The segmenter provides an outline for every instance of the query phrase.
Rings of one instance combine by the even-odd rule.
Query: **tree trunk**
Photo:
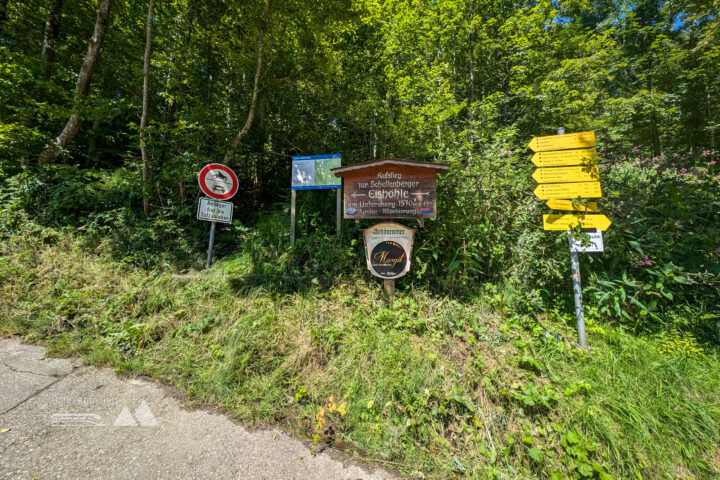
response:
[[[254,84],[252,98],[246,121],[243,127],[238,133],[234,139],[230,148],[225,155],[223,162],[227,164],[231,161],[237,148],[238,148],[243,138],[248,132],[252,124],[257,103],[258,93],[263,61],[264,36],[267,25],[270,5],[270,0],[266,0],[262,19],[260,25],[258,37],[258,49],[257,66],[254,80]]]
[[[147,149],[146,142],[147,132],[146,133],[149,88],[150,70],[150,63],[152,32],[153,10],[154,10],[155,0],[149,0],[146,27],[146,40],[144,56],[143,77],[143,90],[142,111],[140,123],[140,143],[142,162],[143,203],[144,212],[146,216],[149,214],[149,199],[147,191],[147,184],[149,179]]]
[[[64,0],[56,0],[51,11],[48,19],[45,24],[44,35],[41,56],[42,60],[46,61],[45,68],[45,75],[46,79],[50,77],[52,64],[54,64],[56,48],[55,42],[59,34],[62,11]]]
[[[76,82],[74,99],[75,103],[75,111],[71,115],[62,131],[39,157],[39,164],[51,163],[60,149],[67,147],[79,131],[82,122],[79,111],[89,90],[90,80],[97,61],[109,18],[110,9],[112,4],[112,0],[101,0],[96,15],[96,21],[93,34],[88,43],[88,48]]]

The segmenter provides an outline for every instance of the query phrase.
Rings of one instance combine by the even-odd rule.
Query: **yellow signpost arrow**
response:
[[[595,181],[599,180],[599,174],[597,166],[589,166],[558,167],[550,168],[540,168],[535,171],[532,176],[538,183],[557,183],[578,182]]]
[[[561,150],[593,147],[596,145],[594,132],[581,132],[577,133],[539,137],[533,138],[529,144],[529,148],[536,152],[541,152],[555,150]]]
[[[570,200],[548,200],[546,203],[549,208],[556,210],[597,212],[598,210],[598,204],[595,202],[587,202],[587,205],[582,205],[574,202]]]
[[[596,149],[594,148],[587,148],[583,149],[541,152],[534,154],[531,160],[537,167],[562,166],[581,165],[596,164],[598,159]]]
[[[579,214],[544,214],[543,219],[544,229],[558,231],[568,230],[580,224],[581,228],[597,229],[604,231],[608,229],[612,222],[604,215],[592,214],[585,215]]]
[[[558,199],[589,198],[598,198],[602,197],[600,181],[594,182],[565,183],[547,184],[539,184],[533,193],[539,198],[543,200]]]

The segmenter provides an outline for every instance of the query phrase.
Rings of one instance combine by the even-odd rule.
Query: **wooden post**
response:
[[[295,243],[295,234],[296,212],[296,191],[292,189],[291,194],[291,232],[290,241],[292,247]]]
[[[393,296],[395,288],[395,280],[393,279],[385,279],[384,282],[384,289],[390,299]]]
[[[336,222],[337,236],[341,238],[342,226],[342,188],[337,189],[336,210]]]

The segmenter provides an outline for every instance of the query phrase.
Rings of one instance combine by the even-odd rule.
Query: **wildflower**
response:
[[[598,166],[600,167],[599,168],[602,170],[606,170],[607,168],[607,166],[602,164]]]
[[[677,153],[675,153],[674,156],[675,158],[679,158],[681,156]]]
[[[626,232],[630,232],[630,228],[628,227],[626,227],[625,230]]]
[[[692,176],[697,176],[699,173],[697,169],[695,168],[690,172]]]
[[[709,162],[709,165],[713,166],[718,162],[715,160],[713,160]]]
[[[660,159],[663,160],[665,159],[665,154],[663,153],[660,155]]]
[[[678,226],[679,224],[679,220],[676,220],[674,223],[675,226]]]
[[[710,156],[712,153],[712,151],[710,150],[704,150],[703,152],[703,156]]]
[[[679,172],[679,173],[685,175],[683,174],[687,173],[687,169],[685,168],[681,168]]]
[[[635,146],[633,148],[633,152],[637,152],[635,153],[639,152],[640,148],[639,150],[639,147]]]
[[[655,170],[656,170],[660,167],[659,166],[658,164],[654,164],[652,168]]]

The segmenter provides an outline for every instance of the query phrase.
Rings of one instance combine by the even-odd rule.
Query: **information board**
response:
[[[330,170],[341,166],[341,154],[327,154],[324,155],[292,156],[292,167],[291,190],[298,190],[327,189],[337,189],[341,188],[341,179],[335,176]]]
[[[426,162],[416,162],[392,159],[382,160],[347,166],[334,170],[335,174],[344,177],[344,218],[349,219],[398,218],[409,218],[428,219],[436,218],[436,172],[448,170],[449,165]]]

